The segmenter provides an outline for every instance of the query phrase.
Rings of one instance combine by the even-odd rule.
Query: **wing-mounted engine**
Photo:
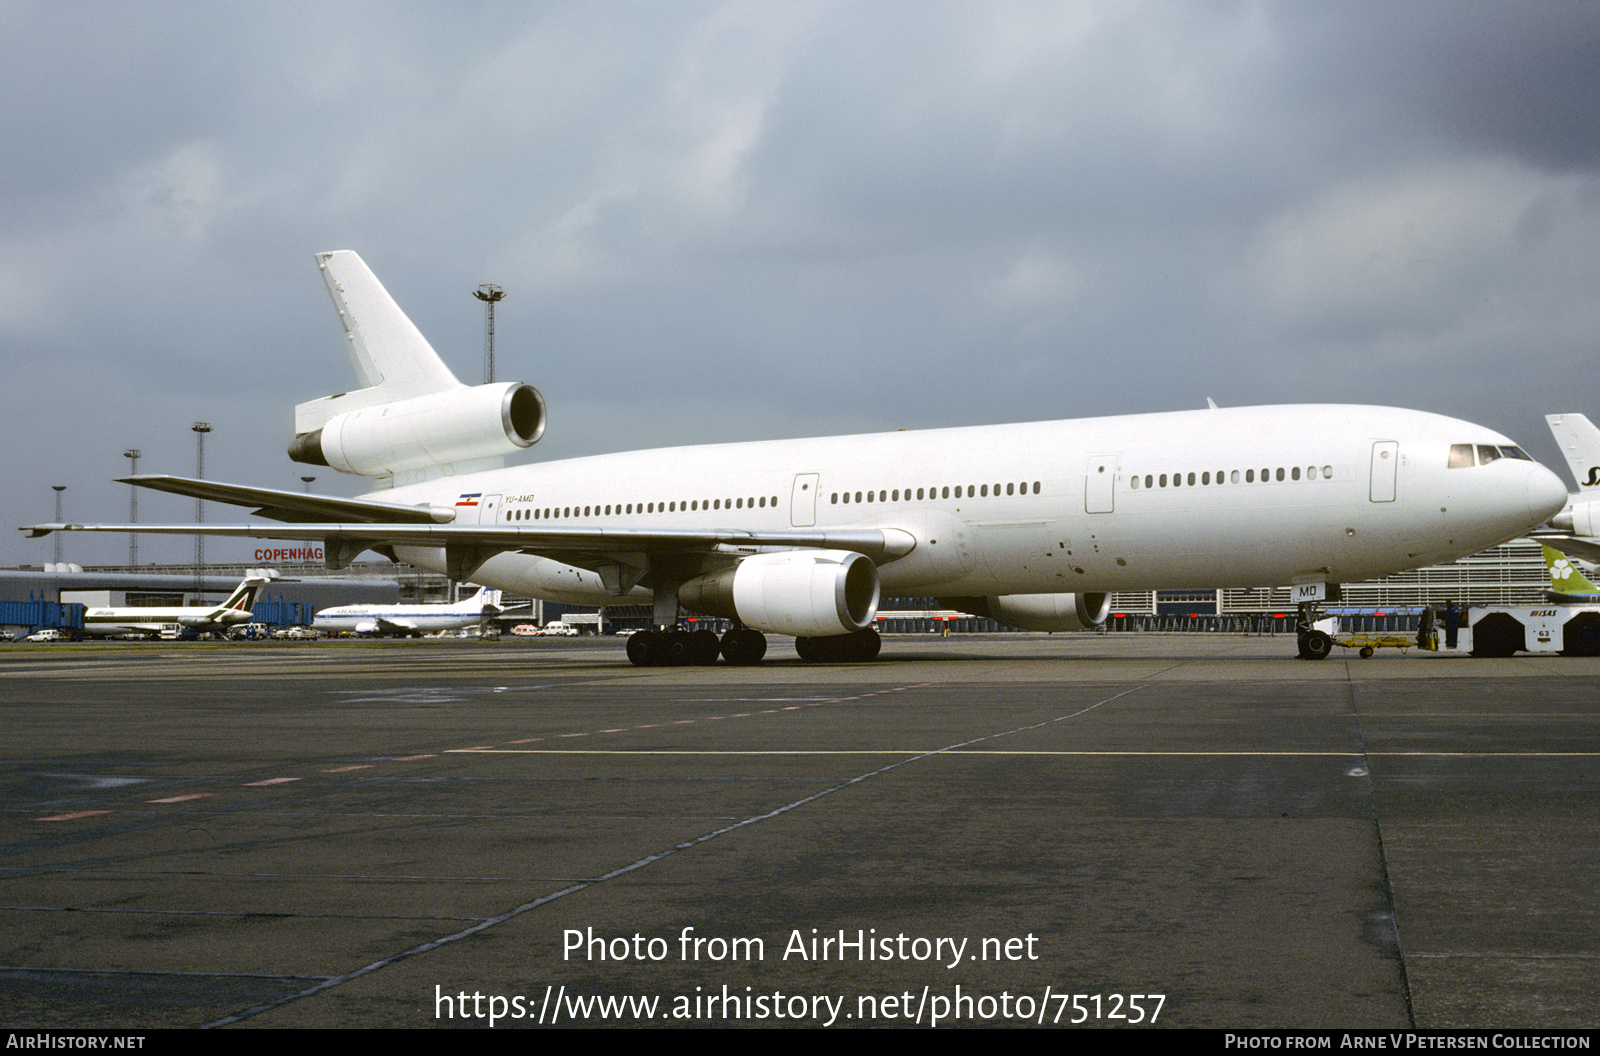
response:
[[[541,438],[546,424],[546,405],[540,392],[523,383],[503,383],[453,389],[334,415],[321,428],[297,436],[288,449],[293,461],[331,467],[345,473],[374,477],[403,477],[409,473],[448,465],[457,473],[501,466],[504,456],[531,446]]]
[[[1581,492],[1562,512],[1550,519],[1551,526],[1581,536],[1592,537],[1600,534],[1600,498],[1589,498]]]
[[[1052,594],[943,598],[939,602],[948,608],[995,620],[1003,625],[1037,631],[1077,631],[1100,625],[1109,615],[1110,595],[1105,593],[1062,593]]]
[[[871,627],[880,598],[880,582],[875,564],[862,554],[835,550],[795,550],[749,556],[732,567],[701,575],[684,583],[678,593],[681,604],[694,611],[737,620],[754,630],[808,637],[822,637],[846,634]]]

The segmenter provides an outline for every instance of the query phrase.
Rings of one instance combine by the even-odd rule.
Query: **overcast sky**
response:
[[[1504,431],[1566,476],[1542,415],[1600,411],[1593,398],[1600,301],[1600,4],[1592,2],[1082,3],[705,2],[128,4],[4,1],[0,3],[0,402],[8,443],[1,469],[14,525],[51,519],[57,483],[70,520],[123,522],[128,512],[125,447],[142,448],[141,472],[194,473],[194,420],[210,421],[206,476],[248,484],[357,493],[364,481],[289,462],[293,404],[352,386],[337,323],[311,254],[336,248],[359,251],[463,381],[482,381],[482,282],[502,285],[496,376],[539,386],[552,412],[535,460],[646,446],[1025,420],[1275,402],[1377,402],[1453,414]],[[127,537],[72,537],[64,556],[87,565],[126,560]],[[143,492],[141,521],[188,522],[192,501]],[[0,536],[0,565],[49,561],[53,543]],[[141,557],[183,560],[189,543],[144,538]]]

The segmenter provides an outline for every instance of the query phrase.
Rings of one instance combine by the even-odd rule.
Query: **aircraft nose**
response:
[[[1560,477],[1542,465],[1535,463],[1530,469],[1527,482],[1527,500],[1530,520],[1536,524],[1543,524],[1562,510],[1567,504],[1569,497],[1566,486]]]

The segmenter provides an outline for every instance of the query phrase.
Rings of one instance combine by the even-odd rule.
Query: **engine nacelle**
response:
[[[1577,499],[1571,503],[1567,509],[1551,519],[1550,524],[1554,527],[1568,531],[1579,536],[1595,536],[1600,525],[1600,499]]]
[[[1004,625],[1035,631],[1077,631],[1100,625],[1109,615],[1110,595],[1106,593],[1062,593],[1054,594],[967,597],[939,599],[943,606],[974,615],[993,619]]]
[[[681,585],[678,598],[685,607],[709,615],[736,619],[748,627],[761,631],[807,637],[824,637],[850,633],[872,626],[881,594],[877,568],[864,554],[833,550],[796,550],[753,555],[731,567],[697,577]]]
[[[542,437],[546,423],[546,404],[538,390],[523,383],[497,383],[449,390],[348,412],[331,417],[320,429],[297,436],[288,449],[292,460],[331,467],[341,472],[374,477],[388,477],[400,472],[442,464],[496,458],[530,446]]]

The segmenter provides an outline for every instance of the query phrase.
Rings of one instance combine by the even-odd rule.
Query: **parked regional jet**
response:
[[[1337,597],[1338,585],[1452,560],[1524,533],[1563,508],[1566,487],[1507,438],[1482,426],[1425,412],[1366,406],[1270,406],[651,450],[504,468],[504,457],[533,445],[546,429],[545,400],[520,382],[466,386],[459,382],[355,252],[318,255],[361,387],[297,406],[291,458],[372,478],[375,491],[351,500],[161,476],[127,478],[146,487],[243,506],[283,524],[35,526],[35,535],[59,528],[319,540],[330,568],[343,567],[366,549],[463,579],[571,605],[651,603],[657,628],[628,638],[627,654],[635,664],[755,662],[766,653],[765,632],[792,635],[805,659],[871,659],[880,649],[874,620],[881,593],[938,597],[943,605],[1033,630],[1076,630],[1103,620],[1111,591],[1190,587],[1293,586],[1302,614],[1301,655],[1320,659],[1333,645],[1310,621],[1322,600]],[[680,607],[736,621],[725,635],[678,630]]]
[[[334,607],[316,612],[313,622],[314,629],[325,632],[346,632],[367,635],[384,635],[420,637],[425,633],[479,626],[501,611],[499,589],[481,588],[475,595],[450,604],[429,604],[419,603],[388,605],[360,604]]]
[[[1555,532],[1538,534],[1540,541],[1590,561],[1600,561],[1600,500],[1600,430],[1583,414],[1558,414],[1547,416],[1546,420],[1577,482],[1578,491],[1570,495],[1566,507],[1549,521]]]
[[[260,589],[272,580],[264,576],[246,576],[226,600],[213,606],[92,608],[86,609],[83,629],[86,634],[97,637],[131,634],[155,635],[174,625],[200,633],[225,633],[229,627],[250,621],[252,609]]]

